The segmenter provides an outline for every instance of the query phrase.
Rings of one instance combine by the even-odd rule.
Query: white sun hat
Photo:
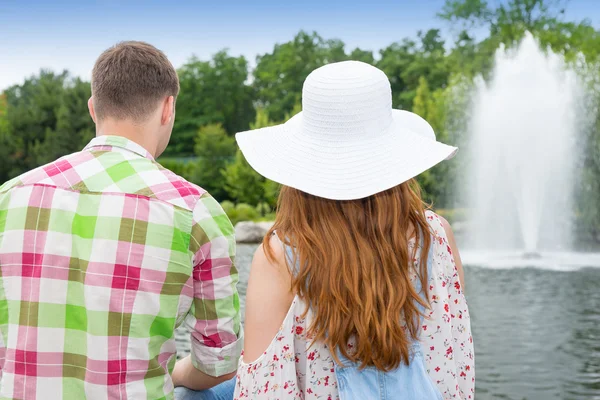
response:
[[[302,96],[302,111],[284,124],[238,133],[236,137],[239,146],[248,163],[260,174],[269,179],[319,197],[336,200],[350,200],[364,198],[394,187],[414,177],[444,160],[452,157],[457,152],[457,148],[437,142],[432,127],[422,118],[411,112],[392,109],[392,95],[389,80],[382,71],[366,63],[354,61],[347,61],[325,65],[313,71],[304,82]]]

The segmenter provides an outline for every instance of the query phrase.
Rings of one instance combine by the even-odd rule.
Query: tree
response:
[[[62,100],[56,112],[56,124],[55,128],[47,127],[45,134],[44,141],[40,143],[36,146],[36,159],[39,164],[44,164],[52,161],[64,155],[79,151],[95,136],[95,128],[94,123],[88,112],[87,102],[91,95],[91,88],[89,82],[85,82],[78,78],[70,82],[67,82],[63,93]]]
[[[275,205],[277,196],[279,191],[279,184],[269,180],[258,174],[248,163],[239,149],[232,164],[226,166],[222,173],[225,180],[225,188],[230,198],[239,203],[245,203],[253,205],[257,205],[261,203],[266,203],[272,207]],[[251,129],[256,129],[263,128],[275,125],[270,119],[267,112],[263,109],[259,108],[256,114],[256,121],[251,125]]]
[[[235,141],[233,137],[228,136],[221,124],[210,124],[200,128],[196,137],[194,152],[198,158],[192,174],[192,180],[199,185],[211,193],[217,200],[222,201],[228,198],[227,193],[224,187],[222,172],[231,161],[235,155],[236,147]]]
[[[445,108],[445,93],[443,89],[439,89],[432,93],[425,78],[421,77],[417,88],[413,106],[413,111],[428,121],[434,130],[437,140],[445,142],[448,136],[445,127],[446,121]],[[449,177],[449,162],[441,163],[418,176],[418,180],[424,192],[426,201],[434,204],[439,207],[445,207],[449,198],[449,188],[452,186],[448,184]]]
[[[484,57],[491,61],[494,53],[500,43],[513,45],[522,39],[527,30],[539,39],[543,47],[550,46],[554,51],[567,53],[568,58],[575,58],[579,53],[583,53],[589,60],[596,60],[600,51],[600,34],[590,25],[589,21],[571,22],[562,21],[565,13],[566,0],[511,0],[507,2],[498,2],[495,8],[491,7],[486,0],[447,0],[438,16],[456,25],[462,26],[461,35],[476,27],[487,27],[489,31],[489,37],[483,40],[477,47],[485,53]],[[488,64],[485,69],[489,69],[492,65]]]
[[[5,94],[0,94],[0,167],[0,185],[9,179],[9,174],[12,168],[13,161],[13,157],[12,153],[14,149],[10,134],[10,129],[6,115],[7,111],[7,102]]]
[[[533,32],[542,29],[548,24],[554,24],[558,16],[564,14],[565,0],[510,0],[506,2],[496,2],[496,8],[492,8],[486,0],[447,0],[438,16],[455,24],[461,24],[464,28],[471,29],[475,27],[488,27],[492,36],[501,33],[509,36],[528,30]],[[517,39],[521,36],[513,36],[512,40]]]
[[[391,81],[393,99],[393,107],[411,110],[420,78],[425,77],[433,89],[445,87],[449,75],[449,71],[445,57],[444,42],[441,38],[440,31],[435,28],[424,33],[418,32],[418,41],[407,39],[394,43],[380,51],[381,57],[376,66],[383,70]]]
[[[253,87],[256,91],[257,100],[260,107],[264,107],[269,116],[276,121],[280,121],[285,118],[285,114],[290,112],[296,103],[300,103],[303,83],[309,73],[315,69],[328,63],[348,60],[349,58],[344,49],[345,45],[342,41],[335,39],[325,40],[315,32],[311,33],[300,31],[291,42],[275,45],[273,52],[262,55],[257,57],[257,65],[253,73],[254,77]],[[368,58],[367,53],[359,50],[355,55]]]
[[[270,117],[280,121],[288,111],[300,100],[303,82],[311,71],[323,65],[325,61],[324,40],[314,32],[310,34],[301,30],[292,41],[282,44],[275,45],[273,52],[257,57],[257,65],[254,71],[254,78],[253,87],[255,88],[259,105],[264,108]]]
[[[454,37],[446,43],[438,29],[424,30],[381,49],[376,61],[372,51],[358,48],[348,50],[342,40],[324,38],[313,32],[300,32],[288,42],[275,45],[272,51],[257,57],[257,65],[251,77],[245,57],[232,57],[225,49],[206,61],[193,57],[178,70],[181,88],[176,107],[177,115],[171,143],[162,162],[210,191],[218,199],[229,199],[254,205],[266,202],[274,206],[279,188],[277,183],[264,179],[251,168],[236,147],[232,135],[239,131],[270,126],[276,121],[285,121],[300,111],[303,81],[315,69],[330,62],[356,60],[375,65],[386,73],[392,85],[393,107],[412,110],[425,118],[433,127],[439,140],[465,146],[465,130],[472,79],[481,74],[485,79],[493,67],[495,52],[501,44],[515,45],[527,29],[532,32],[542,45],[562,53],[576,68],[587,69],[597,78],[600,59],[600,33],[587,21],[564,21],[564,0],[448,0],[439,15],[452,24]],[[90,92],[89,83],[71,77],[67,72],[42,71],[23,83],[7,89],[0,98],[0,180],[4,180],[81,148],[94,133],[94,126],[88,115],[86,103]],[[577,207],[585,232],[600,233],[600,206],[597,200],[600,193],[599,120],[582,151],[581,188]],[[433,200],[437,206],[448,206],[452,198],[461,194],[452,191],[460,158],[443,163],[419,177],[428,200]],[[486,38],[476,40],[482,29],[488,33]],[[195,155],[194,161],[184,162],[180,160]],[[579,62],[583,53],[587,63]]]
[[[255,172],[248,164],[240,150],[239,149],[236,153],[234,162],[230,164],[224,169],[223,173],[225,188],[230,198],[237,203],[246,203],[252,205],[257,205],[265,201],[265,194],[264,185],[265,179]]]
[[[254,122],[250,124],[251,131],[252,130],[276,125],[276,123],[271,121],[268,114],[264,108],[258,108],[256,111],[256,118]]]
[[[180,93],[177,100],[177,114],[171,144],[167,150],[166,155],[193,155],[194,139],[202,126],[209,124],[220,123],[228,134],[232,135],[239,131],[247,130],[250,122],[254,119],[253,94],[252,88],[246,84],[248,77],[248,65],[245,57],[232,57],[224,50],[214,55],[211,61],[202,61],[193,56],[178,72],[180,80]]]
[[[345,61],[349,59],[345,51],[345,44],[341,40],[337,39],[331,39],[326,41],[325,57],[323,61],[323,64]]]
[[[302,111],[302,107],[301,103],[297,102],[290,111],[285,114],[284,118],[283,123],[287,122],[289,120],[301,111]],[[255,123],[255,127],[251,129],[256,129],[259,127],[264,127],[269,126],[271,125],[267,125],[261,126]],[[274,125],[274,122],[270,124]]]
[[[350,54],[348,58],[355,61],[360,61],[373,65],[375,64],[374,56],[372,51],[363,50],[359,48],[355,48]]]
[[[90,84],[78,78],[72,79],[66,71],[60,74],[42,70],[39,75],[29,78],[21,85],[15,85],[5,91],[0,106],[0,152],[11,154],[3,156],[3,164],[0,170],[0,176],[5,180],[66,155],[81,150],[94,135],[95,127],[88,111],[87,102],[91,95]]]
[[[479,75],[488,76],[492,69],[494,64],[494,55],[501,43],[500,37],[489,37],[480,42],[476,42],[474,38],[466,30],[462,30],[454,42],[454,46],[446,58],[448,69],[451,73],[459,74],[472,80],[474,78]]]
[[[43,153],[40,147],[49,133],[57,129],[58,114],[63,102],[65,87],[69,77],[66,71],[60,74],[42,70],[39,76],[34,76],[28,79],[21,85],[14,85],[5,91],[7,106],[6,118],[10,129],[10,136],[14,144],[14,164],[8,176],[13,177],[23,172],[34,168],[42,164],[40,157]]]

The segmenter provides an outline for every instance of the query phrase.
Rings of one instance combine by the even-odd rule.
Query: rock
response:
[[[264,237],[272,226],[274,222],[254,222],[246,221],[244,222],[239,222],[235,227],[236,242],[240,243],[261,243]]]

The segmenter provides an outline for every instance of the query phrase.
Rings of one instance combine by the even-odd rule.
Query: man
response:
[[[238,275],[233,263],[235,244],[233,227],[220,206],[207,192],[161,167],[155,160],[166,148],[172,131],[179,84],[175,69],[162,52],[144,42],[123,42],[105,51],[94,65],[89,111],[96,124],[96,136],[82,152],[69,155],[14,179],[0,188],[0,399],[173,399],[174,386],[185,386],[199,391],[233,378],[242,345],[237,285]],[[191,356],[179,362],[171,379],[176,357],[174,329],[184,321],[191,330]]]

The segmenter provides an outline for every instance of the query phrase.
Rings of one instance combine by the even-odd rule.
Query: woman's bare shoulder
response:
[[[285,248],[281,240],[277,236],[276,234],[273,234],[268,243],[262,243],[256,250],[252,264],[252,269],[259,269],[261,273],[278,275],[284,278],[289,278],[290,273],[289,268],[286,262],[286,253]],[[271,257],[266,256],[268,251],[270,253]]]

